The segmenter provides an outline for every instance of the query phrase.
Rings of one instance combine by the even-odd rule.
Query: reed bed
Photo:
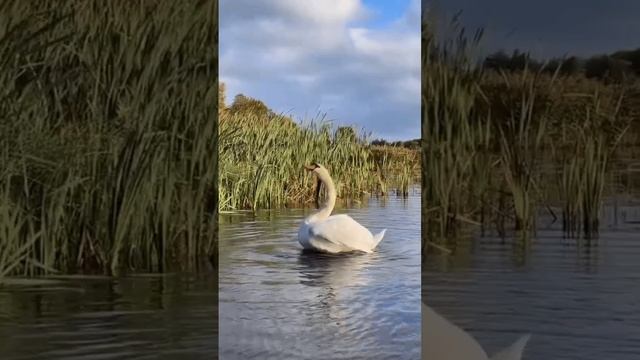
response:
[[[300,125],[285,116],[273,114],[237,113],[222,110],[220,118],[219,150],[220,154],[219,201],[220,210],[259,209],[300,205],[313,200],[314,186],[311,177],[303,170],[303,165],[318,161],[328,168],[336,185],[339,198],[358,200],[367,195],[386,193],[389,187],[407,194],[409,186],[417,181],[417,152],[384,146],[370,146],[365,134],[359,134],[353,129],[342,128],[334,129],[329,122],[320,119]]]
[[[423,250],[455,251],[457,240],[470,237],[479,227],[482,235],[489,231],[506,237],[509,227],[517,239],[527,239],[536,230],[536,217],[540,211],[545,211],[556,217],[552,207],[562,204],[564,229],[568,236],[580,238],[597,236],[600,215],[606,188],[620,144],[630,141],[628,129],[638,120],[633,99],[628,98],[629,89],[618,85],[607,85],[578,76],[559,76],[559,69],[551,71],[525,69],[511,72],[487,70],[473,60],[473,49],[480,42],[481,30],[468,40],[464,30],[453,26],[458,35],[451,40],[442,40],[423,24],[422,178],[423,188]]]
[[[420,166],[419,153],[413,149],[396,146],[371,146],[370,150],[376,165],[379,185],[378,194],[383,195],[391,193],[405,197],[409,195],[412,187],[419,183],[420,171]]]
[[[481,94],[476,89],[476,80],[480,75],[468,59],[469,45],[464,41],[456,43],[445,43],[441,47],[435,46],[432,38],[423,30],[423,41],[434,46],[423,46],[422,117],[422,156],[423,238],[429,239],[423,245],[430,243],[435,246],[450,237],[457,235],[462,223],[469,222],[480,206],[476,196],[485,192],[481,185],[473,180],[490,179],[486,172],[488,168],[475,165],[486,164],[488,140],[491,129],[486,117],[482,116],[474,105]]]
[[[618,121],[618,113],[621,107],[619,100],[613,112],[602,111],[602,100],[599,92],[593,94],[584,96],[590,101],[584,108],[583,121],[580,127],[573,124],[563,125],[562,144],[569,145],[569,151],[558,152],[561,164],[560,179],[560,188],[564,195],[563,218],[563,228],[568,235],[574,237],[582,233],[587,239],[597,236],[599,225],[599,215],[602,204],[606,184],[612,182],[611,163],[620,142],[629,127],[629,123]]]
[[[162,0],[147,2],[118,0],[109,2],[81,1],[52,2],[8,0],[0,4],[0,180],[0,281],[5,276],[33,276],[57,272],[70,273],[77,272],[115,274],[130,271],[154,271],[198,269],[209,259],[216,260],[217,156],[216,90],[217,86],[217,31],[214,26],[217,10],[217,1],[186,1],[178,3]]]

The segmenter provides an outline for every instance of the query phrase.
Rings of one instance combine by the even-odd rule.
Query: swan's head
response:
[[[326,171],[326,170],[321,164],[314,162],[310,165],[304,165],[304,167],[307,171],[311,172],[316,173],[320,172],[322,168],[323,169]]]
[[[335,189],[333,183],[329,174],[328,170],[320,164],[315,162],[310,165],[304,165],[304,168],[309,172],[315,174],[317,180],[315,192],[315,197],[316,207],[320,206],[319,202],[320,200],[320,191],[323,184],[328,187],[328,191],[335,194]]]
[[[304,168],[308,171],[315,174],[319,179],[330,177],[328,171],[325,167],[318,163],[315,162],[310,165],[304,165]]]

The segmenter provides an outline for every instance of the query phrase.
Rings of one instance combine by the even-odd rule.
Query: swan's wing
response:
[[[440,315],[423,303],[422,306],[422,359],[431,360],[488,360],[487,355],[476,340],[469,334]]]
[[[345,214],[330,216],[330,217],[324,220],[310,226],[309,230],[311,237],[318,237],[335,244],[356,250],[370,251],[369,247],[372,237],[371,233],[364,227],[349,216]]]
[[[513,344],[507,348],[502,350],[491,357],[490,360],[521,360],[524,349],[531,335],[528,334],[523,336],[519,339]]]

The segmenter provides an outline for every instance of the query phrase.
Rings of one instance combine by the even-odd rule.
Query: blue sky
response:
[[[373,14],[369,20],[365,23],[372,28],[382,28],[397,19],[402,17],[409,7],[412,1],[408,0],[364,0],[363,2],[365,6],[371,10]]]
[[[324,113],[335,125],[351,125],[371,133],[373,138],[384,138],[390,140],[406,140],[420,137],[420,1],[414,0],[220,0],[220,77],[227,87],[227,104],[239,93],[260,99],[277,112],[289,113],[297,120],[313,118],[316,113]]]

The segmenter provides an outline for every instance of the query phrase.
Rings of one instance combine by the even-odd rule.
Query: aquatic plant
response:
[[[397,174],[402,174],[406,167],[417,164],[413,151],[402,152],[389,147],[371,146],[364,134],[357,134],[354,129],[345,127],[334,129],[330,123],[321,118],[305,124],[296,124],[289,117],[277,114],[223,111],[220,115],[220,132],[219,136],[220,170],[219,184],[220,210],[274,208],[308,202],[313,199],[313,191],[308,185],[310,179],[303,169],[303,165],[318,161],[331,171],[340,198],[360,199],[363,195],[386,192],[387,186],[396,186]]]
[[[628,128],[629,124],[619,120],[618,116],[620,100],[613,112],[603,111],[601,95],[596,91],[594,94],[584,94],[579,96],[589,99],[583,111],[584,120],[578,125],[572,123],[563,126],[563,141],[569,144],[571,151],[562,152],[559,157],[561,161],[560,180],[562,192],[564,196],[563,217],[563,229],[571,237],[580,236],[581,231],[586,238],[591,238],[597,235],[605,185],[612,158],[619,143]]]
[[[479,226],[481,236],[492,231],[505,238],[508,225],[524,240],[535,230],[538,211],[547,211],[555,219],[553,204],[563,203],[564,228],[574,237],[581,227],[586,236],[596,235],[599,224],[599,213],[605,194],[605,186],[618,145],[633,138],[624,136],[638,118],[637,104],[618,94],[635,90],[619,85],[604,85],[579,75],[560,77],[561,67],[553,69],[543,66],[530,70],[525,57],[521,68],[509,71],[489,69],[475,61],[473,52],[483,32],[479,30],[469,41],[464,29],[457,26],[454,21],[455,37],[450,39],[434,32],[433,28],[423,23],[422,140],[422,215],[423,253],[432,248],[447,253],[454,252],[458,239],[469,237],[475,229],[467,225]],[[560,180],[557,184],[551,181],[554,176]]]
[[[8,0],[0,5],[0,180],[0,274],[33,276],[54,271],[116,273],[139,270],[196,269],[215,256],[217,154],[216,150],[217,32],[213,22],[217,15],[217,1],[157,1],[148,3],[77,1],[54,3]]]
[[[473,222],[468,219],[476,214],[478,207],[471,198],[479,192],[484,192],[482,179],[486,179],[489,169],[476,167],[476,161],[486,148],[490,129],[487,117],[475,106],[482,94],[478,91],[477,82],[481,75],[481,69],[477,68],[469,59],[470,44],[464,39],[464,28],[456,41],[440,45],[436,43],[432,35],[423,31],[422,131],[423,235],[425,242],[437,243],[456,234],[463,223]],[[477,33],[473,42],[479,41],[481,33]]]
[[[534,198],[534,188],[539,179],[539,171],[538,167],[542,152],[545,139],[547,123],[553,107],[545,103],[538,105],[543,100],[538,97],[537,87],[540,73],[534,74],[525,69],[517,76],[516,81],[512,82],[503,74],[507,100],[509,95],[514,95],[516,99],[504,101],[507,116],[495,118],[494,124],[498,130],[500,147],[500,158],[504,174],[505,182],[513,200],[515,216],[515,229],[525,232],[532,230],[536,204]],[[552,79],[549,86],[553,86],[554,79]]]

